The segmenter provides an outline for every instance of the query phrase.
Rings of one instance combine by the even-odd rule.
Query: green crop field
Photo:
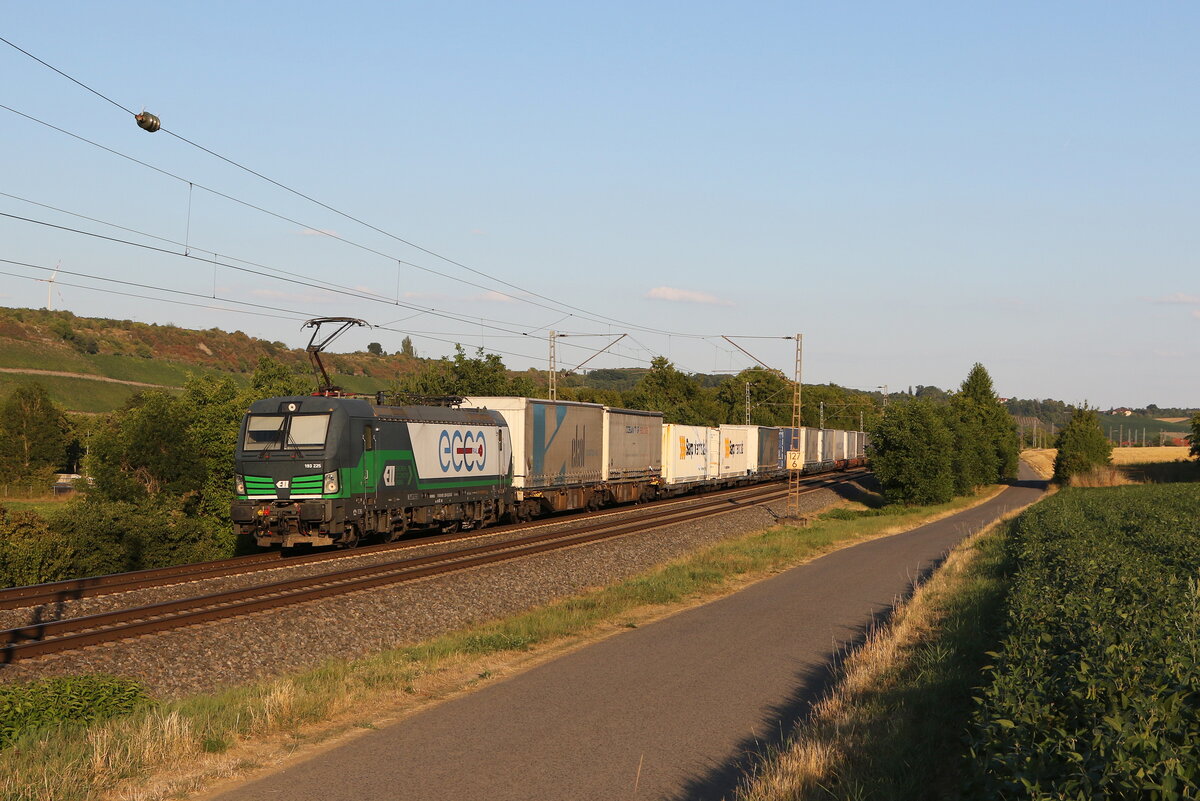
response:
[[[1002,643],[987,673],[972,728],[971,747],[978,771],[970,797],[988,799],[1196,798],[1200,793],[1200,582],[1200,483],[1093,489],[1068,489],[1034,507],[1018,520],[1009,542],[1009,556],[1015,571]]]
[[[111,411],[122,407],[130,397],[145,388],[88,379],[0,373],[0,398],[7,396],[15,386],[33,381],[44,387],[52,400],[67,411],[96,413]]]

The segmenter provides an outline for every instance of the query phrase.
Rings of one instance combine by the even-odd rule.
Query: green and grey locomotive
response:
[[[259,546],[352,545],[374,535],[391,541],[410,530],[447,530],[492,524],[513,507],[511,444],[503,417],[493,410],[432,406],[379,406],[362,399],[317,395],[273,398],[256,401],[243,420],[235,462],[236,497],[230,510],[238,533],[252,535]]]

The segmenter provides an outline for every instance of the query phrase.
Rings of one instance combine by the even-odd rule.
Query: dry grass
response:
[[[1028,449],[1021,452],[1021,457],[1042,479],[1049,479],[1053,477],[1054,469],[1054,462],[1057,455],[1057,449]]]
[[[1189,472],[1189,465],[1194,463],[1189,457],[1189,448],[1185,446],[1165,446],[1161,447],[1117,447],[1112,449],[1112,466],[1099,468],[1088,473],[1070,478],[1070,486],[1085,487],[1107,487],[1166,481],[1195,480]],[[1053,478],[1054,461],[1057,454],[1057,449],[1030,449],[1022,452],[1021,456],[1042,478]]]
[[[1073,475],[1068,479],[1068,485],[1072,487],[1087,487],[1091,488],[1124,486],[1139,483],[1131,479],[1125,472],[1117,467],[1096,467],[1087,472]]]
[[[888,625],[871,633],[863,645],[843,662],[835,686],[796,730],[786,748],[772,755],[739,789],[735,801],[801,801],[805,799],[924,798],[954,795],[961,748],[955,723],[969,710],[972,678],[994,635],[992,621],[1004,593],[1001,537],[996,524],[955,547],[943,565],[895,614]],[[922,774],[913,776],[915,765],[925,766]]]
[[[1189,448],[1185,446],[1164,446],[1160,447],[1115,447],[1112,452],[1112,464],[1119,465],[1140,464],[1185,461],[1189,460]]]

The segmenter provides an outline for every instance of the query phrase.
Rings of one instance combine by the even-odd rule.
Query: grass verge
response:
[[[331,661],[316,669],[215,694],[156,704],[126,716],[90,726],[64,726],[25,734],[0,754],[0,798],[16,801],[68,801],[97,798],[136,798],[142,801],[177,796],[218,779],[281,761],[294,748],[356,730],[371,728],[446,695],[547,658],[568,648],[735,590],[751,582],[851,543],[904,531],[985,501],[1001,490],[997,489],[934,507],[871,509],[857,503],[822,515],[805,527],[782,526],[725,542],[633,578],[532,611],[356,661]]]
[[[839,668],[839,676],[831,692],[819,702],[785,747],[769,757],[738,791],[736,801],[797,801],[801,799],[920,799],[958,796],[965,770],[963,738],[974,706],[972,698],[989,650],[994,648],[1010,576],[1003,544],[1011,522],[1001,522],[973,536],[953,550],[942,567],[895,612],[888,624],[871,633],[862,647],[850,654]]]

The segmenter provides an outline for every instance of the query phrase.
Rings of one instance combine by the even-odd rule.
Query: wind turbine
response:
[[[56,265],[56,266],[52,275],[47,281],[48,286],[47,303],[46,307],[47,311],[52,310],[52,303],[54,287],[57,275],[61,266],[61,260]]]

